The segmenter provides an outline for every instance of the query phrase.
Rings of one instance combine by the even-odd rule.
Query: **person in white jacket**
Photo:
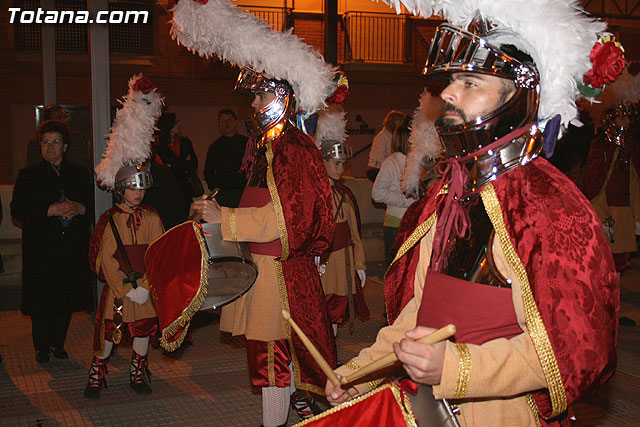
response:
[[[404,170],[408,148],[408,141],[410,133],[408,127],[400,126],[394,132],[392,138],[392,144],[393,154],[388,157],[382,164],[380,171],[377,176],[372,189],[372,197],[374,201],[387,204],[383,225],[385,252],[385,262],[388,267],[393,259],[392,247],[402,218],[406,210],[415,200],[404,195],[401,188],[400,179]]]

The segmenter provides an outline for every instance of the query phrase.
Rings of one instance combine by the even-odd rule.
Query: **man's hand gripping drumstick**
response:
[[[201,199],[196,200],[191,204],[189,220],[194,220],[200,218],[209,223],[221,223],[221,210],[216,200],[214,199],[218,192],[218,188],[214,188],[209,195],[203,195]]]
[[[359,378],[363,377],[387,367],[398,361],[403,363],[404,368],[411,378],[418,383],[430,385],[439,384],[441,378],[445,347],[444,341],[455,334],[456,330],[454,325],[450,324],[438,330],[424,327],[418,327],[405,333],[407,338],[393,344],[394,351],[374,361],[361,370],[349,376],[340,378],[342,384],[348,384]],[[357,390],[352,387],[345,389],[340,386],[327,382],[325,389],[326,396],[331,405],[336,406],[357,395]]]
[[[290,313],[286,310],[282,310],[282,314],[296,332],[303,343],[316,362],[320,367],[331,383],[335,385],[339,385],[339,379],[330,366],[309,339],[291,317]]]

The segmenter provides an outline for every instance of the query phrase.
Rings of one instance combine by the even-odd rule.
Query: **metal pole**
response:
[[[43,72],[44,105],[57,104],[56,100],[57,96],[56,91],[56,61],[55,38],[55,24],[41,24],[41,43]],[[41,0],[41,6],[43,10],[55,10],[54,4],[54,0]]]
[[[338,49],[337,45],[338,41],[338,7],[337,0],[324,0],[324,7],[325,11],[324,16],[324,56],[326,61],[334,65],[337,64]]]
[[[106,136],[109,132],[110,126],[110,72],[109,49],[109,33],[107,24],[91,23],[89,27],[89,43],[91,67],[91,114],[93,149],[94,167],[100,161],[107,144]],[[109,193],[100,189],[95,186],[94,191],[95,218],[96,222],[101,214],[111,207],[111,197]],[[96,12],[108,10],[108,0],[87,0],[91,17],[95,20]],[[98,280],[96,296],[101,295],[103,284]]]

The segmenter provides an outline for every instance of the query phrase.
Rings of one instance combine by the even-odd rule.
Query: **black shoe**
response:
[[[49,362],[50,358],[49,357],[49,352],[47,351],[37,351],[36,354],[36,359],[37,363],[45,363]]]
[[[96,387],[93,387],[89,384],[88,383],[84,391],[84,396],[88,399],[90,399],[95,400],[100,399],[100,388]]]
[[[141,395],[147,395],[152,393],[152,390],[149,385],[145,382],[141,382],[137,383],[131,383],[130,386],[136,394]]]
[[[55,358],[60,359],[68,359],[69,357],[67,352],[62,348],[63,349],[52,348],[52,352]]]

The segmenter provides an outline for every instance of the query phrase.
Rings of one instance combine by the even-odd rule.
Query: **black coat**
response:
[[[59,177],[48,162],[43,161],[33,167],[21,170],[17,178],[10,207],[12,217],[22,223],[22,253],[23,269],[22,312],[26,315],[62,310],[77,311],[91,308],[92,297],[88,256],[93,201],[90,197],[92,190],[92,183],[89,173],[83,168],[72,163],[62,162]],[[59,217],[47,217],[49,205],[62,199],[63,194],[67,199],[82,203],[86,208],[86,214],[75,216],[66,227]]]
[[[163,164],[171,170],[175,176],[186,203],[190,205],[194,196],[192,191],[192,187],[190,181],[189,174],[195,174],[198,166],[198,160],[191,141],[185,137],[180,137],[180,153],[178,157],[168,145],[168,141],[161,139],[156,148],[156,152]]]

